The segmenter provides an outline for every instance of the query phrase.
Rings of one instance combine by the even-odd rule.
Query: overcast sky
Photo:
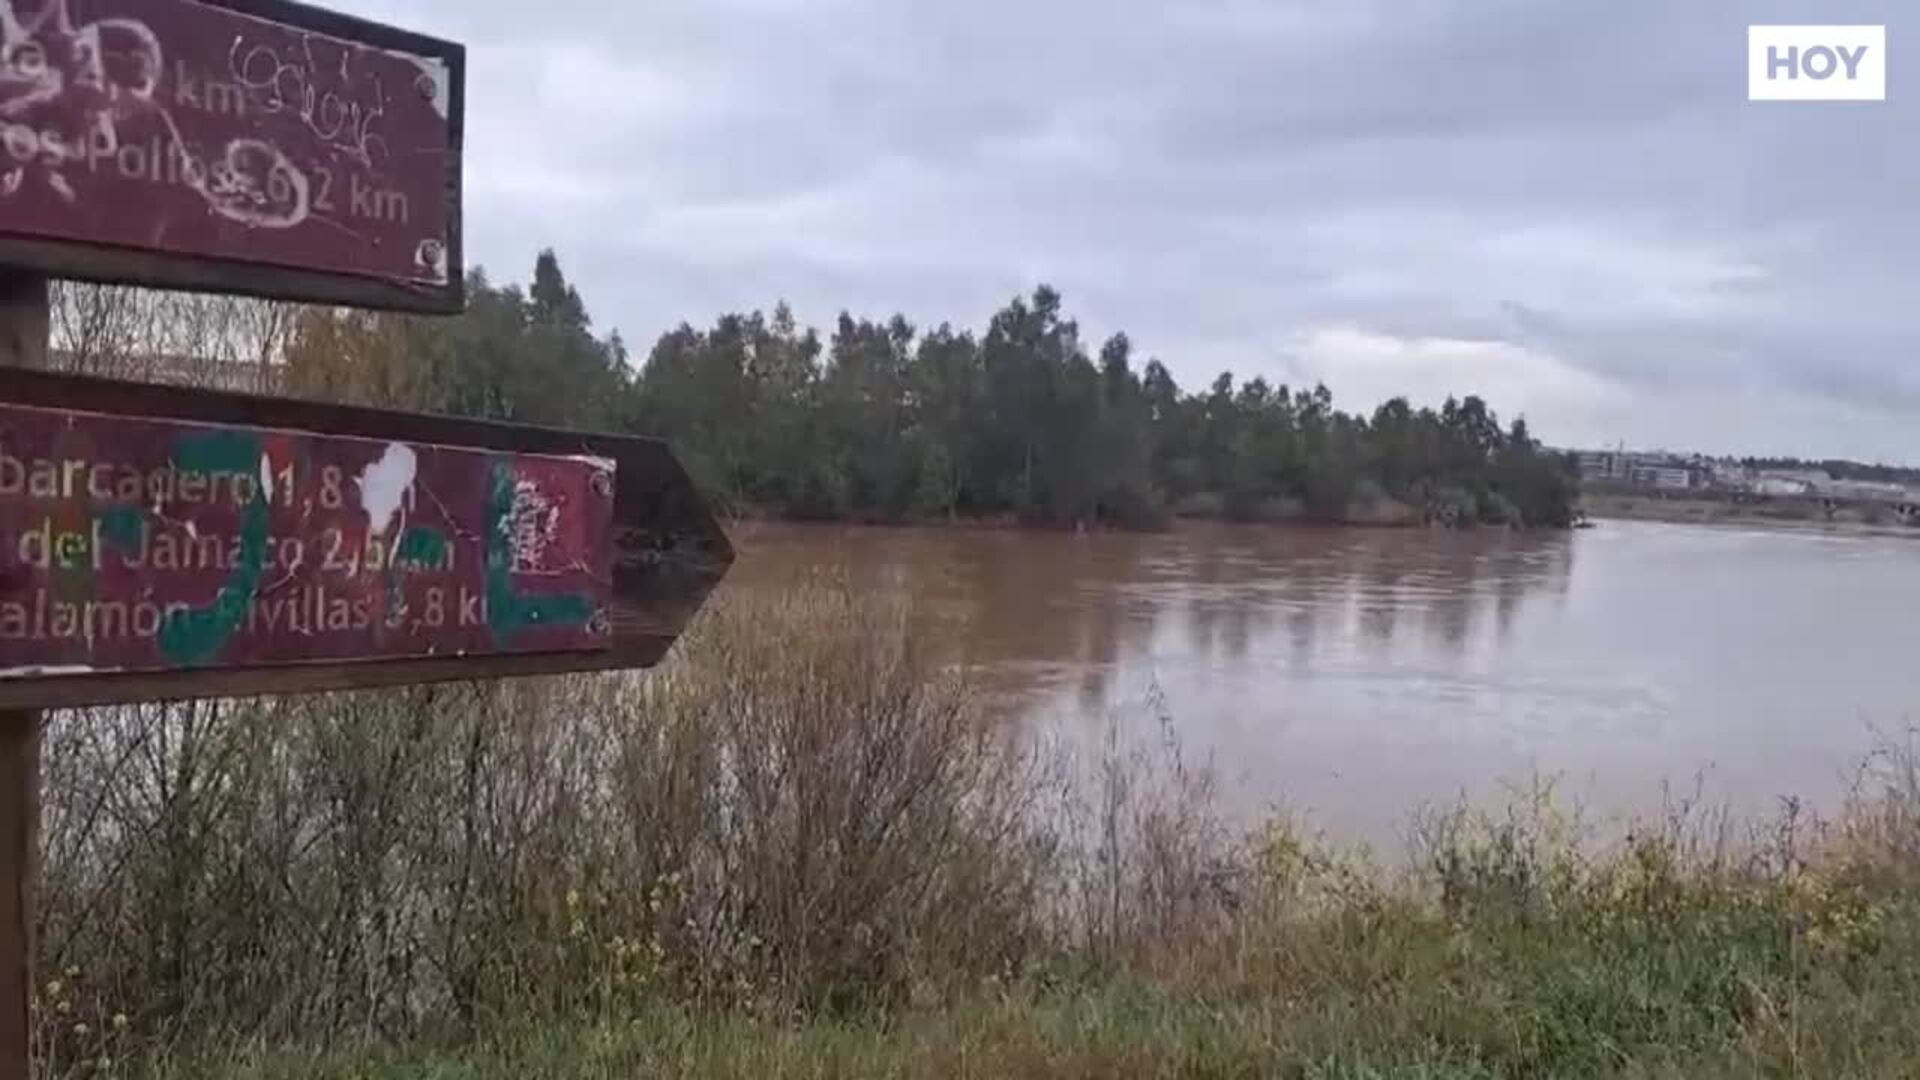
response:
[[[539,246],[554,246],[603,330],[617,327],[640,352],[665,328],[788,299],[802,318],[824,327],[839,310],[981,327],[994,308],[1043,280],[1058,286],[1090,343],[1119,328],[1194,389],[1222,370],[1297,385],[1323,379],[1343,407],[1367,409],[1396,392],[1422,403],[1480,391],[1504,417],[1521,412],[1548,442],[1836,455],[1920,464],[1920,5],[1899,2],[1683,0],[943,0],[337,0],[345,10],[458,40],[469,46],[466,200],[469,257],[498,279],[524,280]],[[1888,24],[1888,100],[1883,103],[1748,103],[1744,30],[1750,22]]]

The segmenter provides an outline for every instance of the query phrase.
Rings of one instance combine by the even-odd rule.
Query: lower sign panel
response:
[[[601,650],[608,648],[614,463],[600,458],[539,455],[0,404],[0,679],[110,671],[129,672]]]

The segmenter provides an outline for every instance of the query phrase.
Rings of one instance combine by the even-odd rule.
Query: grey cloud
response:
[[[352,7],[468,42],[471,60],[469,250],[499,276],[522,276],[537,246],[556,245],[603,326],[618,325],[637,346],[672,324],[788,297],[804,317],[824,322],[840,307],[979,326],[994,305],[1044,279],[1060,286],[1090,339],[1121,328],[1193,385],[1227,366],[1244,375],[1282,370],[1288,340],[1330,325],[1403,338],[1502,343],[1554,358],[1646,402],[1670,445],[1766,428],[1653,405],[1737,384],[1745,402],[1779,400],[1845,417],[1816,427],[1919,459],[1912,300],[1920,283],[1920,80],[1920,16],[1897,0],[1510,0],[1146,1],[719,0],[621,5],[555,0],[533,7],[494,0],[368,0]],[[1745,25],[1757,22],[1887,23],[1891,99],[1872,105],[1749,104],[1745,99]]]

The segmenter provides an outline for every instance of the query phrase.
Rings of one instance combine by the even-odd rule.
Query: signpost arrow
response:
[[[12,370],[0,384],[0,708],[67,706],[344,688],[506,675],[645,667],[659,660],[733,560],[727,540],[663,441]]]

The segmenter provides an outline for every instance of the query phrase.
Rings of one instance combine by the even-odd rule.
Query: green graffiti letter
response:
[[[254,496],[242,513],[239,560],[210,606],[171,611],[162,622],[158,642],[163,655],[176,666],[201,666],[213,660],[245,618],[263,577],[270,517],[264,492],[256,488]],[[175,467],[191,471],[250,474],[259,468],[260,450],[257,438],[248,433],[219,431],[180,437],[174,448]]]

